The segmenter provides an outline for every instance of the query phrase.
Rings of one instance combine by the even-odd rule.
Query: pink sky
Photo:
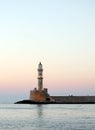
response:
[[[13,1],[10,0],[6,1],[1,1],[0,4],[1,17],[0,24],[0,97],[1,101],[5,101],[8,99],[12,100],[16,100],[23,97],[28,98],[29,96],[29,91],[35,87],[37,87],[37,67],[40,60],[43,65],[44,71],[43,76],[44,74],[44,87],[48,88],[51,95],[67,95],[71,94],[76,95],[95,95],[95,16],[94,18],[95,12],[95,1],[70,1],[72,0],[64,1],[38,1]],[[14,97],[14,99],[11,98]]]

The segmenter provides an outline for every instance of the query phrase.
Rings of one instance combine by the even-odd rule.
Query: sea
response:
[[[46,104],[42,105],[36,104],[32,105],[26,104],[0,104],[0,130],[95,130],[95,105],[93,104]]]

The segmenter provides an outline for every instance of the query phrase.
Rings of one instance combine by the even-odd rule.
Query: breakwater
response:
[[[41,102],[29,100],[24,100],[16,102],[14,103],[19,104],[95,104],[95,96],[51,96],[49,97],[53,99],[53,101],[43,101],[45,102],[39,101]]]
[[[72,103],[70,104],[77,103],[95,103],[95,96],[51,96],[51,98],[55,99],[55,102],[58,103]]]

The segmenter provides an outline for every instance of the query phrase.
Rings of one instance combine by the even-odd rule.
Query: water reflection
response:
[[[38,126],[39,130],[42,130],[43,126],[44,128],[43,123],[44,125],[43,120],[43,105],[39,104],[37,106],[37,116],[38,116],[37,120],[37,124],[36,125]]]
[[[37,105],[37,111],[39,119],[40,118],[43,116],[43,106],[40,104]]]

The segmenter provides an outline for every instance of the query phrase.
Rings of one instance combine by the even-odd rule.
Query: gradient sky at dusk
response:
[[[0,3],[0,102],[15,101],[29,98],[29,91],[35,87],[37,87],[37,67],[40,60],[43,64],[44,72],[44,87],[48,87],[50,95],[71,95],[69,94],[78,95],[95,95],[95,0],[2,0]]]

